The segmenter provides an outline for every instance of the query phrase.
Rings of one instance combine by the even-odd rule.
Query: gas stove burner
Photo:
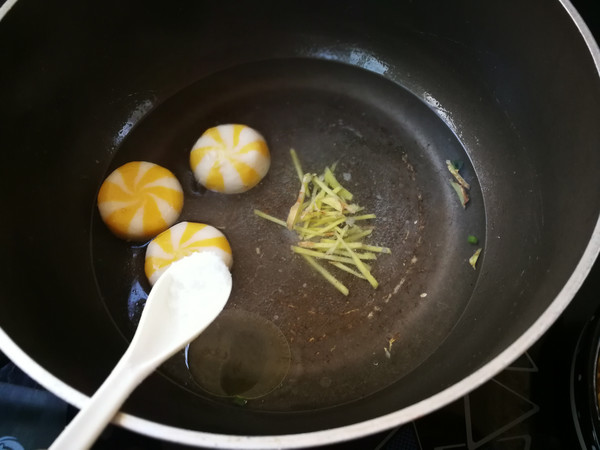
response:
[[[588,321],[580,336],[575,351],[571,371],[570,388],[571,409],[576,432],[581,448],[590,449],[600,449],[599,437],[600,433],[600,418],[598,405],[599,401],[598,381],[599,373],[598,363],[600,343],[600,310]]]

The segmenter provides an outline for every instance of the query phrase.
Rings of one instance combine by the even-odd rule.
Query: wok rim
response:
[[[454,402],[483,384],[509,365],[532,346],[550,327],[562,313],[576,294],[586,278],[600,252],[600,216],[585,251],[568,280],[548,307],[529,328],[508,347],[486,364],[465,378],[438,393],[400,410],[354,424],[323,430],[293,434],[258,436],[246,436],[211,433],[174,427],[120,412],[113,418],[112,423],[143,435],[184,445],[207,446],[214,448],[249,449],[306,448],[311,446],[332,444],[356,439],[403,425]],[[47,390],[79,409],[89,401],[89,397],[60,380],[25,353],[0,326],[0,349],[16,365]],[[600,50],[588,27],[569,0],[559,0],[582,36],[594,61],[597,74],[600,79]],[[7,0],[0,8],[1,21],[18,0]]]

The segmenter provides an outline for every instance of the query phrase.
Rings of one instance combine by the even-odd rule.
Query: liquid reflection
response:
[[[238,310],[225,310],[199,337],[186,348],[186,363],[194,379],[201,388],[214,395],[229,397],[236,396],[252,399],[264,396],[281,384],[288,371],[291,358],[290,348],[286,339],[278,327],[268,320],[256,314]]]

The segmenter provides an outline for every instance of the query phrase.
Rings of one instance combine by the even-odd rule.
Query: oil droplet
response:
[[[272,322],[256,314],[236,309],[224,310],[218,318],[194,341],[186,348],[186,363],[193,378],[202,389],[216,396],[227,397],[236,396],[248,399],[254,399],[264,396],[281,384],[287,374],[290,365],[291,355],[289,345],[281,330]]]

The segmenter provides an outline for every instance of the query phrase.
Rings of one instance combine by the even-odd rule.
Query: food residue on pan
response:
[[[234,405],[242,407],[247,405],[248,401],[248,399],[238,395],[236,395],[232,397],[232,402]]]
[[[459,172],[462,167],[462,162],[458,161],[454,161],[446,160],[447,167],[450,172],[454,177],[456,181],[450,180],[451,184],[458,196],[462,206],[465,208],[470,199],[468,193],[470,186],[459,173]]]
[[[264,138],[255,130],[245,125],[235,124],[226,124],[210,128],[204,132],[194,145],[190,154],[190,164],[196,180],[209,190],[229,194],[241,193],[250,189],[260,182],[267,173],[270,166],[270,153]]]
[[[365,208],[353,202],[353,195],[339,183],[334,174],[335,166],[327,167],[323,174],[304,173],[296,152],[292,149],[290,154],[301,185],[296,202],[291,206],[286,222],[256,209],[255,214],[296,232],[300,240],[297,245],[291,246],[293,252],[302,256],[307,263],[311,266],[344,295],[348,295],[349,289],[341,282],[325,267],[318,262],[324,262],[342,271],[369,282],[374,289],[378,288],[378,282],[371,273],[371,265],[365,261],[373,261],[377,259],[377,254],[391,253],[389,248],[364,244],[364,239],[372,233],[373,227],[360,224],[376,218],[375,214],[363,213]]]
[[[391,352],[387,349],[389,348],[384,347],[383,349],[386,357],[387,359],[391,359]]]
[[[102,219],[110,230],[118,237],[130,240],[143,240],[155,236],[169,227],[176,221],[180,214],[183,206],[183,190],[175,175],[165,168],[153,163],[141,161],[134,161],[123,165],[112,172],[105,180],[101,186],[97,198],[99,211]]]
[[[384,352],[385,355],[387,359],[391,359],[392,353],[392,348],[395,341],[396,343],[396,336],[398,335],[396,335],[389,338],[388,339],[388,346],[383,348]]]
[[[470,199],[468,193],[471,187],[467,181],[463,178],[459,172],[462,167],[462,161],[457,161],[445,160],[446,164],[449,171],[453,176],[455,180],[450,180],[451,185],[457,194],[463,208],[465,208]],[[475,252],[469,259],[469,263],[475,271],[476,268],[476,264],[483,248],[479,248]],[[468,235],[467,240],[468,244],[476,245],[479,243],[479,239],[473,235]]]
[[[478,248],[475,252],[469,259],[469,264],[474,268],[472,269],[476,269],[476,264],[480,255],[482,248]]]

